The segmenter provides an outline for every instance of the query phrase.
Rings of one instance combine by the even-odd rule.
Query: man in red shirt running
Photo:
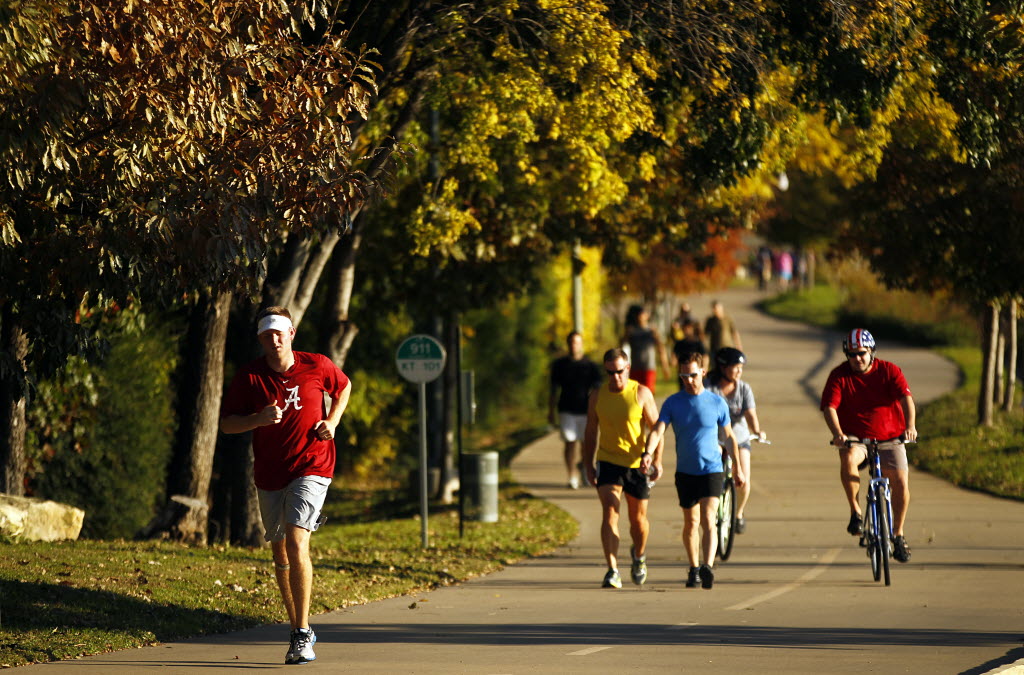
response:
[[[253,431],[254,475],[266,540],[271,541],[276,577],[292,630],[285,664],[299,664],[314,660],[316,636],[308,622],[312,582],[312,567],[309,551],[310,536],[323,522],[321,511],[335,468],[334,433],[350,398],[351,380],[326,356],[291,350],[295,331],[287,308],[271,307],[260,312],[256,334],[265,354],[240,369],[230,384],[221,410],[221,429],[225,434]],[[332,398],[329,411],[324,403],[324,393]]]
[[[852,513],[847,531],[854,536],[859,536],[864,525],[858,499],[860,479],[858,466],[868,457],[863,443],[852,442],[847,448],[848,436],[881,440],[897,439],[901,436],[911,443],[917,439],[915,405],[907,382],[900,368],[874,356],[876,345],[873,336],[866,329],[854,329],[844,339],[842,348],[848,360],[831,371],[823,392],[820,405],[825,421],[833,435],[832,444],[839,448],[841,466],[840,477]],[[892,494],[893,526],[895,536],[894,557],[901,562],[908,562],[911,556],[903,530],[909,503],[908,465],[905,445],[900,440],[879,445],[879,454],[883,475],[889,480]]]

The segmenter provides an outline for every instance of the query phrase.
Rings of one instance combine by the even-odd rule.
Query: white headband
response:
[[[294,327],[292,323],[286,316],[272,314],[264,317],[258,322],[257,335],[269,330],[276,330],[285,333]]]

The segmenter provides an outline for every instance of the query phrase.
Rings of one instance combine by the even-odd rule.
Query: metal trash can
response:
[[[464,453],[461,457],[461,488],[464,492],[463,499],[465,519],[483,522],[498,522],[499,454],[493,451],[475,453]]]

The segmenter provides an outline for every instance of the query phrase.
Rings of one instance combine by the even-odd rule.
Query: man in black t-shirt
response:
[[[600,386],[602,379],[600,367],[584,355],[582,336],[578,331],[571,331],[567,337],[568,355],[556,359],[551,363],[550,376],[549,422],[556,425],[556,410],[557,422],[564,445],[564,459],[570,488],[577,489],[580,484],[580,467],[576,459],[576,448],[582,442],[586,426],[588,402],[590,392]]]
[[[681,338],[675,341],[673,348],[673,360],[676,366],[686,362],[690,354],[700,354],[702,358],[702,366],[706,371],[708,367],[708,357],[706,348],[697,331],[699,327],[694,321],[683,325],[683,333]],[[680,379],[679,387],[681,392],[684,387]]]

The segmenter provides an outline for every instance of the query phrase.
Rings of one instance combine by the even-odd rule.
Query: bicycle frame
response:
[[[880,581],[884,575],[884,582],[887,587],[891,584],[890,571],[890,563],[894,542],[890,481],[882,474],[878,444],[904,440],[899,438],[888,441],[873,439],[858,439],[850,436],[847,440],[847,448],[852,443],[862,443],[867,449],[867,457],[865,463],[868,469],[869,481],[867,489],[864,528],[860,544],[866,547],[871,564],[874,581]]]

